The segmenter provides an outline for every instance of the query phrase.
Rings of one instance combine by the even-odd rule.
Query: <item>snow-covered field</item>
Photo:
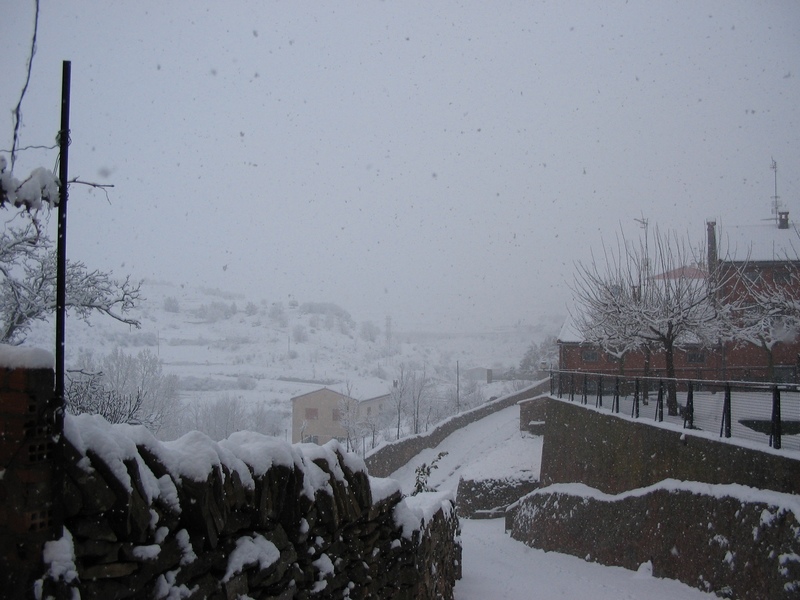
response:
[[[638,572],[586,562],[576,557],[533,549],[509,537],[505,532],[503,519],[475,520],[462,519],[463,576],[455,588],[455,600],[518,599],[535,600],[591,598],[595,600],[645,599],[652,600],[688,600],[717,597],[672,580],[652,578],[647,565],[643,565]],[[425,450],[392,475],[401,482],[404,492],[413,489],[416,467],[423,462],[428,463],[441,451],[447,452],[429,478],[429,483],[438,489],[456,491],[460,475],[467,474],[474,477],[480,475],[505,476],[527,467],[538,473],[541,455],[541,438],[519,432],[519,409],[515,406],[498,412],[451,435],[435,449]]]
[[[168,282],[146,281],[141,290],[145,298],[132,316],[141,320],[142,329],[134,329],[105,317],[93,316],[91,327],[70,316],[67,321],[66,357],[68,370],[84,351],[99,359],[119,347],[125,353],[153,352],[162,361],[164,373],[179,377],[180,396],[190,415],[193,407],[217,403],[234,408],[261,406],[270,423],[267,433],[290,439],[290,398],[326,386],[361,400],[388,392],[401,364],[414,369],[423,369],[435,380],[435,399],[442,402],[455,388],[457,362],[460,369],[463,395],[467,368],[484,367],[499,370],[518,365],[530,343],[558,330],[559,319],[543,319],[532,324],[466,333],[412,331],[413,326],[390,322],[390,337],[386,336],[387,322],[370,322],[375,337],[371,342],[365,335],[365,321],[343,308],[311,298],[254,298],[223,290],[198,288]],[[38,322],[24,344],[53,351],[54,326]],[[511,383],[479,384],[483,399],[509,392]],[[161,436],[168,439],[184,432],[187,424]],[[190,428],[203,430],[203,423],[189,423]]]

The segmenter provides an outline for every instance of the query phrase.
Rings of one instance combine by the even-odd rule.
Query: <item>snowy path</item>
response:
[[[463,576],[455,588],[455,600],[518,599],[530,600],[588,598],[595,600],[695,600],[717,598],[712,594],[707,594],[675,581],[656,578],[624,569],[589,563],[575,557],[530,548],[506,535],[503,519],[481,520],[462,519]],[[510,407],[494,414],[451,435],[438,448],[423,451],[407,465],[391,475],[402,483],[405,492],[413,489],[415,468],[422,462],[430,462],[441,450],[449,453],[440,460],[438,469],[432,473],[429,483],[441,489],[456,490],[460,475],[467,470],[471,473],[479,472],[506,473],[511,469],[530,468],[537,472],[541,449],[541,438],[524,437],[519,431],[519,407]]]

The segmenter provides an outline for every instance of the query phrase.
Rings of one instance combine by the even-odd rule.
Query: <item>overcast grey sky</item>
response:
[[[794,0],[515,2],[232,2],[174,1],[104,2],[43,0],[32,80],[23,107],[22,145],[51,144],[58,127],[62,59],[72,60],[71,175],[114,185],[108,204],[103,194],[73,185],[69,208],[69,256],[113,271],[244,292],[256,299],[338,302],[358,319],[393,317],[397,326],[425,325],[438,329],[535,321],[538,314],[565,314],[574,264],[621,228],[636,236],[638,218],[702,236],[707,217],[733,224],[768,218],[773,187],[772,158],[779,164],[778,192],[793,215],[800,217],[800,4]],[[0,150],[12,146],[12,109],[23,85],[34,12],[34,0],[6,0],[0,25],[4,78],[0,91]],[[40,164],[53,165],[56,154],[30,151],[19,155],[18,178]]]

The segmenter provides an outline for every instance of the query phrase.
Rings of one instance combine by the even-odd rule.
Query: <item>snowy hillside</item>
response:
[[[442,402],[455,391],[457,361],[460,369],[463,395],[466,370],[476,367],[493,368],[497,373],[518,364],[529,344],[555,332],[560,324],[558,318],[542,319],[531,325],[471,333],[405,331],[390,321],[380,322],[362,321],[343,307],[313,299],[262,299],[219,290],[201,289],[160,281],[146,281],[141,289],[145,298],[134,314],[143,326],[137,330],[104,317],[94,317],[91,327],[71,316],[67,322],[67,369],[73,368],[82,352],[100,358],[119,348],[128,355],[148,350],[162,361],[164,374],[176,374],[183,408],[182,422],[159,434],[171,438],[190,428],[205,430],[213,437],[224,437],[235,429],[246,427],[289,438],[290,398],[324,386],[363,399],[387,393],[400,365],[413,369],[423,369],[435,382],[435,398]],[[51,324],[37,324],[24,345],[52,349],[54,334]],[[507,392],[513,383],[471,383],[475,395],[484,399]],[[259,416],[252,417],[256,406]]]

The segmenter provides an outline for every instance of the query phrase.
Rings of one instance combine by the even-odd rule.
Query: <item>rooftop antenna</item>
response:
[[[772,201],[772,211],[774,218],[775,222],[778,223],[779,217],[779,213],[781,205],[777,191],[777,162],[771,157],[771,168],[774,172],[774,195],[771,197]]]
[[[640,218],[634,218],[634,221],[638,223],[640,227],[644,229],[645,233],[645,254],[644,258],[643,265],[645,272],[645,277],[649,276],[649,259],[648,236],[648,230],[649,220],[643,216],[643,212]]]

